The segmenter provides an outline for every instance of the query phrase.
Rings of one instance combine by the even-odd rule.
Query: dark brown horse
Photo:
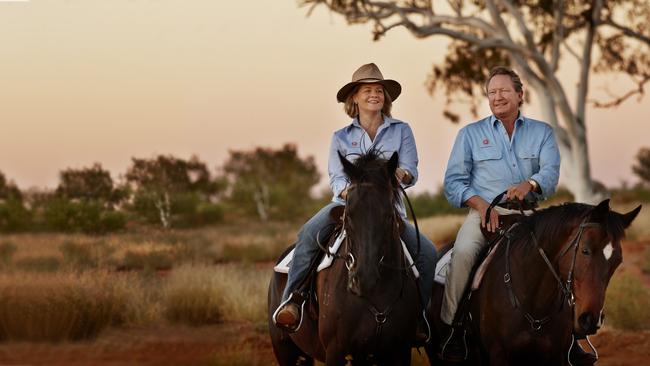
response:
[[[469,322],[475,345],[468,363],[486,365],[569,365],[567,354],[574,335],[579,338],[596,333],[602,323],[605,294],[610,278],[622,260],[621,240],[625,230],[639,213],[641,206],[624,215],[610,210],[608,199],[596,206],[574,203],[551,207],[524,218],[512,227],[501,241],[478,289],[471,294]],[[441,334],[440,307],[443,288],[436,284],[429,314],[433,321],[438,337],[426,350],[433,364],[437,364],[436,353]]]
[[[330,365],[340,366],[350,362],[354,365],[410,365],[412,335],[415,331],[418,311],[418,300],[416,286],[410,267],[405,262],[399,231],[401,220],[396,208],[396,201],[399,197],[398,183],[395,176],[398,160],[396,152],[388,161],[379,158],[377,151],[358,157],[354,164],[339,156],[350,182],[344,216],[344,226],[347,236],[332,266],[318,273],[316,285],[317,311],[306,310],[301,326],[296,333],[290,334],[275,327],[270,316],[279,304],[287,275],[274,273],[269,289],[269,325],[274,351],[280,365],[313,364],[313,358]]]

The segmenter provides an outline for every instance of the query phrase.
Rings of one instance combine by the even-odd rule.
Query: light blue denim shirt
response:
[[[328,170],[330,179],[330,186],[333,192],[333,202],[345,204],[345,200],[340,197],[341,192],[348,186],[349,180],[344,171],[341,163],[337,154],[339,152],[353,162],[358,155],[366,152],[372,149],[376,149],[381,152],[383,158],[389,159],[394,152],[398,152],[399,160],[398,166],[408,171],[413,178],[409,185],[403,185],[404,188],[414,185],[418,178],[418,159],[415,141],[411,128],[407,123],[384,115],[384,122],[378,129],[374,141],[371,140],[356,118],[347,126],[334,132],[330,147]],[[400,201],[398,208],[401,215],[405,217],[404,203]]]
[[[445,196],[454,207],[464,207],[467,200],[476,194],[489,203],[499,194],[514,185],[531,178],[540,184],[541,194],[535,194],[538,199],[545,199],[555,192],[559,177],[560,156],[552,127],[543,122],[524,117],[520,114],[515,123],[512,139],[510,139],[503,124],[493,115],[468,125],[460,130],[454,144],[448,163],[444,181]]]

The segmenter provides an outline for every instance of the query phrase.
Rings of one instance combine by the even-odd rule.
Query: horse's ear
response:
[[[624,228],[628,228],[641,210],[642,205],[640,205],[636,207],[636,208],[629,212],[621,215],[622,220]]]
[[[610,209],[609,202],[611,201],[608,199],[606,199],[601,202],[592,210],[591,217],[594,221],[600,221],[605,220],[608,215],[609,215]]]
[[[398,166],[398,160],[399,160],[397,152],[394,152],[389,160],[388,159],[387,165],[387,169],[390,176],[394,175],[396,170]]]
[[[348,161],[346,157],[342,155],[340,151],[336,151],[343,166],[343,169],[347,176],[352,180],[356,180],[360,176],[358,168],[355,165]]]

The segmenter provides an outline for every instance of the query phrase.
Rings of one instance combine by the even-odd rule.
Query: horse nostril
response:
[[[596,318],[590,313],[583,313],[579,318],[579,324],[583,331],[587,334],[594,334],[598,328],[598,327],[596,323]]]

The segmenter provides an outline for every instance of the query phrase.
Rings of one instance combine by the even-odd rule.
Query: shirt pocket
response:
[[[524,167],[525,171],[529,176],[534,174],[538,172],[540,167],[539,166],[539,154],[535,151],[527,149],[524,149],[517,152],[517,156],[520,164]]]
[[[504,167],[502,160],[502,152],[494,146],[483,146],[472,150],[472,158],[474,162],[474,168],[472,174],[477,179],[484,181],[501,181],[504,175],[503,173]]]

